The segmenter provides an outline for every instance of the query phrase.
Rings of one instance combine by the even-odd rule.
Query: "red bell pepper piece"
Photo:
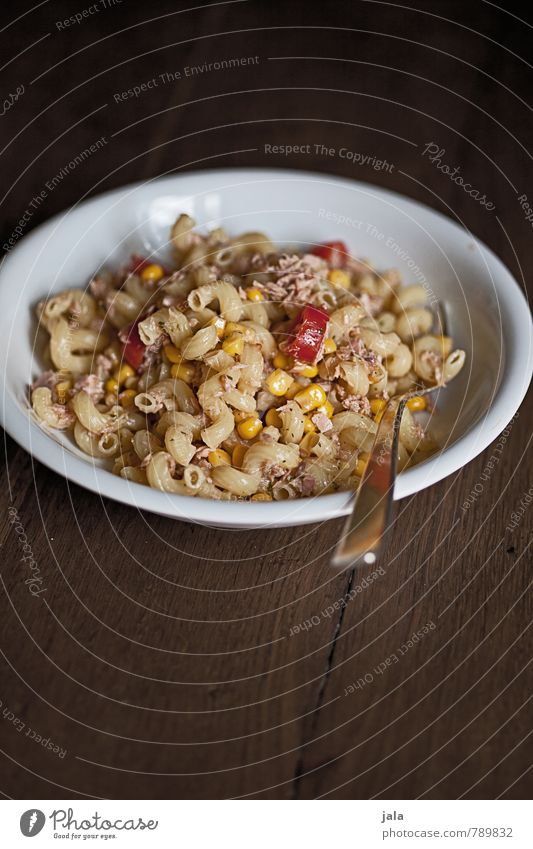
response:
[[[154,258],[151,259],[140,256],[142,255],[133,254],[129,263],[126,268],[126,272],[129,274],[133,274],[140,275],[144,269],[153,264],[161,264]],[[165,267],[161,265],[165,276],[169,276],[169,272]]]
[[[320,308],[308,304],[291,323],[287,329],[292,338],[285,347],[286,352],[296,360],[310,364],[315,363],[321,349],[325,336],[329,318],[327,313]]]
[[[124,348],[123,355],[128,364],[137,371],[143,363],[146,348],[139,335],[138,326],[143,317],[135,321],[129,326],[120,330],[120,337],[124,344]]]
[[[129,263],[126,270],[130,274],[139,274],[148,266],[152,263],[152,260],[148,259],[136,254],[133,254]]]
[[[348,257],[348,250],[346,244],[342,241],[339,240],[335,241],[326,242],[313,248],[312,253],[320,257],[333,267],[341,267],[345,265]]]

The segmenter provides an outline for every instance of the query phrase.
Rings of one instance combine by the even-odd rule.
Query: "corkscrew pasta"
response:
[[[42,426],[70,431],[78,447],[89,456],[107,461],[115,475],[165,492],[219,499],[263,501],[312,496],[356,487],[388,401],[393,394],[445,384],[460,372],[466,356],[440,331],[422,285],[402,285],[395,270],[381,272],[351,256],[342,242],[325,243],[304,251],[277,252],[268,236],[254,232],[231,238],[220,228],[201,235],[189,215],[181,215],[171,230],[170,243],[173,253],[171,266],[137,256],[117,271],[99,271],[85,290],[69,289],[38,304],[38,321],[49,337],[47,352],[50,368],[37,378],[30,389],[32,408]],[[410,398],[400,426],[399,468],[423,459],[436,448],[416,417],[428,405],[425,397]]]

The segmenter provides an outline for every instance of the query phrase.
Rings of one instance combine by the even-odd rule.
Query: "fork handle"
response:
[[[394,484],[396,473],[400,422],[407,398],[393,398],[388,403],[380,422],[372,450],[354,499],[352,511],[345,524],[342,535],[332,559],[332,565],[339,568],[374,563],[382,543],[383,537],[391,518]]]

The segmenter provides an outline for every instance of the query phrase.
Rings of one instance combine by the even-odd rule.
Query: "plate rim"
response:
[[[485,450],[512,420],[526,394],[533,374],[532,319],[527,299],[517,280],[494,251],[470,231],[445,214],[409,196],[375,184],[323,172],[269,167],[236,167],[214,168],[180,172],[131,183],[84,198],[50,217],[20,239],[4,257],[0,266],[0,303],[2,299],[2,284],[13,259],[63,219],[107,198],[125,196],[139,189],[199,179],[233,180],[233,186],[261,180],[292,181],[296,179],[334,184],[347,189],[359,189],[394,199],[402,204],[406,203],[435,217],[445,225],[470,238],[494,266],[500,280],[502,275],[514,284],[501,302],[507,305],[507,321],[518,322],[516,313],[521,301],[524,309],[519,318],[529,335],[528,353],[521,369],[522,383],[504,380],[509,369],[518,374],[518,363],[505,361],[492,404],[485,412],[484,417],[446,449],[400,475],[396,481],[394,501],[422,491],[455,473]],[[349,514],[352,494],[350,491],[273,503],[229,502],[164,493],[141,484],[127,481],[87,460],[74,456],[30,416],[30,410],[24,411],[9,392],[6,404],[7,370],[4,369],[4,383],[0,408],[0,420],[7,433],[32,457],[66,479],[98,495],[138,509],[197,524],[225,528],[271,528],[318,523]],[[424,469],[429,470],[432,466],[437,468],[429,483],[420,482]],[[493,423],[495,404],[505,407],[505,414]],[[191,194],[201,195],[207,190],[221,190],[230,186],[220,184]],[[306,515],[312,502],[318,502],[319,510],[314,506],[312,516]],[[476,444],[472,444],[473,432],[477,433]],[[465,442],[469,444],[465,453]]]

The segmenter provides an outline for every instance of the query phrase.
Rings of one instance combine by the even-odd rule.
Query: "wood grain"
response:
[[[469,510],[461,506],[480,481],[491,447],[456,475],[399,504],[378,577],[364,582],[373,569],[336,574],[327,563],[341,528],[338,522],[273,531],[233,532],[190,525],[135,511],[83,490],[39,465],[6,436],[0,519],[2,554],[0,640],[2,672],[2,793],[13,798],[371,798],[521,798],[531,793],[530,748],[531,715],[529,553],[532,511],[511,529],[511,515],[530,488],[531,395],[509,431],[500,461]],[[419,2],[415,7],[387,3],[277,4],[241,2],[188,11],[186,3],[120,4],[69,27],[57,28],[74,10],[63,0],[32,9],[32,3],[4,3],[4,24],[29,11],[0,35],[9,64],[3,71],[3,92],[26,91],[0,119],[3,132],[1,234],[5,243],[35,195],[81,151],[104,135],[106,145],[52,188],[25,226],[25,232],[61,209],[99,191],[178,170],[235,165],[287,166],[352,176],[408,194],[457,219],[496,251],[522,283],[532,278],[531,230],[518,201],[530,172],[526,104],[531,85],[525,64],[530,26],[488,3]],[[497,205],[491,214],[423,156],[422,150],[432,140],[445,150],[445,160]],[[26,583],[30,571],[9,508],[15,508],[46,591],[33,598]],[[321,147],[353,150],[393,165],[388,171],[355,165]],[[185,69],[234,57],[259,57],[253,64],[186,75]],[[265,145],[309,145],[309,152],[287,156],[265,153]],[[158,85],[121,101],[116,96],[155,77]],[[408,640],[428,622],[436,627],[409,647]],[[159,75],[179,72],[182,79],[163,83]],[[36,735],[60,748],[58,754],[42,746]]]

